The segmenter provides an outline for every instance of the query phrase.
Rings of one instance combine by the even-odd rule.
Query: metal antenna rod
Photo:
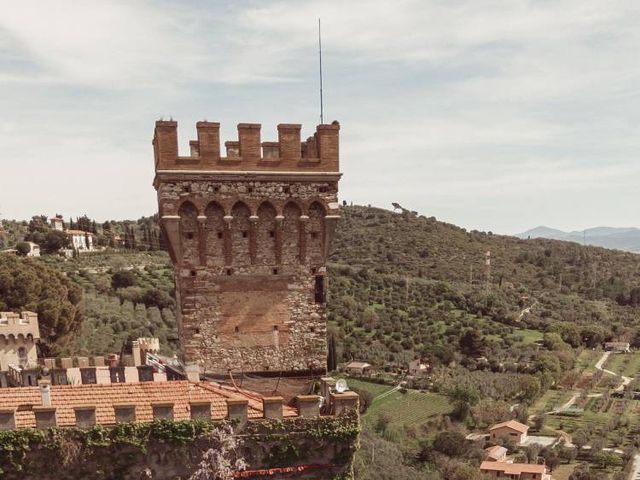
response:
[[[320,116],[321,124],[324,124],[323,107],[323,86],[322,63],[322,56],[321,33],[321,20],[319,17],[318,22],[318,33],[319,55],[319,66],[320,88]]]

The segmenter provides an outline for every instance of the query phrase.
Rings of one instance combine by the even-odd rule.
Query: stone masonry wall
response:
[[[183,361],[198,362],[202,371],[225,374],[228,370],[249,372],[266,371],[323,370],[326,365],[326,323],[323,290],[325,286],[325,262],[337,214],[337,180],[287,178],[284,174],[272,179],[237,179],[222,175],[195,174],[190,176],[178,175],[173,178],[164,178],[157,185],[160,215],[176,270],[176,286],[179,309],[178,321]]]

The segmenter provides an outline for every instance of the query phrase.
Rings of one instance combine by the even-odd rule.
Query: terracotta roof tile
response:
[[[500,423],[494,425],[490,427],[489,431],[496,430],[494,429],[502,428],[506,427],[522,433],[526,433],[530,427],[514,420],[509,421]]]
[[[59,385],[51,386],[51,405],[56,407],[57,426],[75,426],[75,407],[96,407],[96,423],[106,425],[115,424],[114,405],[136,405],[136,421],[144,422],[153,421],[153,405],[174,403],[174,420],[185,420],[190,418],[190,403],[211,403],[211,418],[215,420],[227,417],[227,399],[240,398],[248,400],[248,418],[259,418],[263,416],[261,396],[255,393],[225,387],[212,382],[166,381],[168,382],[152,382],[79,385]],[[0,388],[0,409],[12,409],[16,411],[16,427],[35,427],[35,419],[33,408],[42,405],[39,387]],[[298,411],[285,405],[283,412],[283,416],[296,416]]]
[[[480,467],[480,470],[485,471],[497,471],[512,475],[520,475],[523,473],[538,473],[545,474],[547,471],[545,465],[535,464],[523,464],[515,463],[511,464],[502,462],[483,461]]]

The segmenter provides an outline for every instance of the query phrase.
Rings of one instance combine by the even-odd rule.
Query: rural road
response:
[[[640,454],[636,454],[634,457],[633,466],[629,477],[627,478],[630,480],[640,480]]]

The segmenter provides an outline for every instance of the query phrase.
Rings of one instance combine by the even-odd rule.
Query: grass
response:
[[[602,355],[602,350],[593,350],[585,349],[581,351],[576,360],[576,369],[581,372],[587,374],[596,372],[595,365],[598,360]]]
[[[613,353],[609,358],[605,366],[606,369],[610,370],[622,375],[630,377],[640,374],[640,353],[628,353],[624,354],[618,353]]]
[[[369,392],[374,398],[394,388],[388,385],[384,385],[353,378],[348,378],[348,385],[352,388]]]
[[[417,426],[435,416],[450,413],[452,409],[450,401],[446,396],[430,393],[423,393],[413,390],[409,390],[405,393],[396,391],[373,402],[363,417],[363,421],[370,424],[376,421],[380,415],[385,415],[390,419],[389,426],[399,428],[406,426]]]
[[[539,342],[543,340],[543,334],[541,331],[528,329],[519,329],[514,331],[514,337],[518,337],[522,338],[521,343],[526,344],[533,344]]]
[[[577,463],[571,463],[567,464],[563,464],[556,467],[552,473],[552,478],[555,480],[568,480],[575,467],[579,464]]]
[[[573,396],[575,392],[568,390],[547,390],[535,403],[531,409],[533,413],[537,414],[551,411],[563,405]]]

